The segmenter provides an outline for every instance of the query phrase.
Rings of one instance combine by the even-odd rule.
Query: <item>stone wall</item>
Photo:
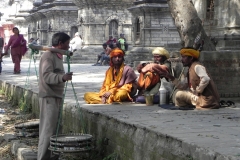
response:
[[[130,7],[129,10],[133,15],[132,22],[133,20],[134,27],[133,25],[133,30],[134,42],[135,46],[150,47],[163,46],[169,44],[175,43],[179,43],[180,42],[180,38],[172,18],[170,12],[166,3],[152,3],[148,4],[140,4]],[[136,33],[137,35],[137,24],[138,22],[140,26],[139,41],[138,39]]]
[[[204,64],[209,71],[212,76],[213,79],[217,86],[221,99],[234,99],[239,100],[240,94],[240,85],[239,81],[240,77],[240,51],[219,51],[217,52],[202,52],[200,57],[200,61]]]
[[[132,123],[127,121],[123,121],[122,118],[117,118],[112,115],[105,112],[100,113],[96,110],[88,108],[92,106],[81,107],[81,109],[73,104],[64,104],[64,111],[62,116],[63,120],[63,133],[69,133],[70,131],[74,133],[83,133],[83,125],[86,130],[86,132],[92,135],[94,139],[95,152],[92,152],[99,155],[103,158],[114,153],[122,160],[145,160],[149,159],[154,160],[175,160],[198,159],[210,160],[217,159],[227,159],[225,160],[235,159],[230,156],[222,155],[208,148],[199,147],[198,144],[188,142],[171,136],[167,134],[156,131],[153,127],[145,126],[144,124]],[[33,113],[37,118],[39,114],[38,95],[35,90],[25,90],[20,86],[16,86],[12,84],[0,81],[0,89],[7,95],[10,100],[16,104],[21,100],[23,94],[25,94],[25,100],[27,101],[27,105],[31,107]],[[152,122],[158,123],[156,120]],[[149,114],[149,111],[144,113]]]
[[[125,123],[118,119],[86,109],[81,109],[70,106],[67,106],[64,111],[64,118],[63,120],[65,123],[63,127],[64,131],[62,132],[67,132],[71,131],[77,133],[81,132],[83,130],[81,127],[83,123],[87,128],[87,132],[94,136],[96,148],[99,149],[98,151],[102,157],[106,157],[106,156],[114,153],[118,154],[118,158],[122,160],[144,160],[148,159],[155,160],[159,159],[164,160],[185,160],[191,154],[186,152],[185,147],[193,148],[194,151],[197,146],[189,146],[183,142],[167,135],[155,132],[139,125],[136,125]]]

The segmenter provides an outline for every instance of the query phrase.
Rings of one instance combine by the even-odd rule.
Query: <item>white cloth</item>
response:
[[[196,87],[196,92],[198,93],[202,93],[205,88],[209,83],[210,82],[210,78],[206,72],[206,70],[204,66],[200,65],[196,65],[194,69],[196,73],[200,78],[200,81],[199,86]]]
[[[81,49],[82,47],[82,40],[79,36],[75,36],[70,42],[70,50],[72,51],[76,49]]]

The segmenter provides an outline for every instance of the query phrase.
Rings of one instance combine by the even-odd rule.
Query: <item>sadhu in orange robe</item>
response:
[[[123,62],[120,68],[119,74],[115,75],[115,71],[114,67],[109,67],[109,68],[106,72],[105,79],[101,88],[100,92],[89,92],[85,93],[84,98],[87,104],[101,104],[102,102],[102,98],[101,100],[102,95],[106,92],[111,92],[111,94],[107,100],[106,104],[110,104],[113,102],[121,102],[129,100],[133,101],[132,100],[131,96],[135,94],[136,92],[136,85],[135,87],[137,77],[133,69],[129,66],[125,66]]]

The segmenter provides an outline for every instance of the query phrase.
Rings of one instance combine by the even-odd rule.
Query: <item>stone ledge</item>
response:
[[[178,138],[172,135],[171,131],[176,133],[178,131],[170,129],[166,130],[169,126],[168,118],[173,117],[164,110],[163,109],[158,116],[152,112],[160,109],[155,106],[149,107],[139,104],[134,105],[127,103],[123,105],[82,105],[81,110],[72,104],[67,104],[64,106],[63,119],[63,128],[65,133],[72,131],[78,133],[82,131],[81,125],[83,121],[86,126],[89,133],[92,134],[96,141],[96,145],[99,145],[100,149],[104,151],[105,156],[112,153],[117,152],[122,159],[170,159],[183,160],[187,159],[222,160],[237,160],[238,158],[231,156],[221,154],[208,148],[199,146],[198,143],[191,142],[187,139],[182,138]],[[10,92],[14,86],[6,82],[5,85],[1,84],[1,88],[7,93],[12,93],[8,96],[16,96],[22,89],[19,87],[14,87],[16,92]],[[27,99],[33,108],[38,108],[38,104],[32,101],[38,101],[37,96],[27,96]],[[32,151],[23,147],[19,147],[17,154],[21,159],[24,154],[22,153],[28,153],[32,154]],[[186,116],[189,112],[184,112],[180,111],[179,115],[183,114],[188,118],[191,114]],[[100,143],[104,139],[108,139],[108,143],[104,144]],[[38,109],[33,109],[36,115],[40,114]],[[200,112],[190,112],[194,117]],[[189,132],[188,139],[194,139]],[[214,114],[215,111],[208,111],[208,114]],[[34,92],[30,95],[37,95]],[[161,113],[161,112],[165,112],[165,116]],[[175,114],[174,110],[171,114]],[[133,113],[133,115],[129,115],[129,113]],[[155,130],[160,129],[159,132]],[[202,114],[206,116],[206,113]],[[26,91],[31,92],[33,91]]]

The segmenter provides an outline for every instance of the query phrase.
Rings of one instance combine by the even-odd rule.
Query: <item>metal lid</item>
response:
[[[39,127],[39,120],[34,120],[36,121],[31,121],[23,123],[19,123],[15,124],[15,128],[17,129],[18,128],[34,128]]]
[[[84,147],[91,146],[92,145],[92,141],[88,141],[78,142],[67,142],[63,143],[55,142],[50,141],[50,145],[56,147],[54,146],[69,147]]]
[[[92,146],[84,147],[86,148],[73,147],[69,147],[57,148],[59,147],[50,146],[48,149],[54,152],[63,152],[68,153],[79,152],[83,152],[92,150],[94,148]]]
[[[55,142],[74,142],[87,141],[92,139],[92,135],[88,134],[74,133],[76,134],[62,134],[57,136],[55,135],[51,136],[50,141]]]
[[[16,127],[15,132],[39,132],[39,128],[17,128]]]

